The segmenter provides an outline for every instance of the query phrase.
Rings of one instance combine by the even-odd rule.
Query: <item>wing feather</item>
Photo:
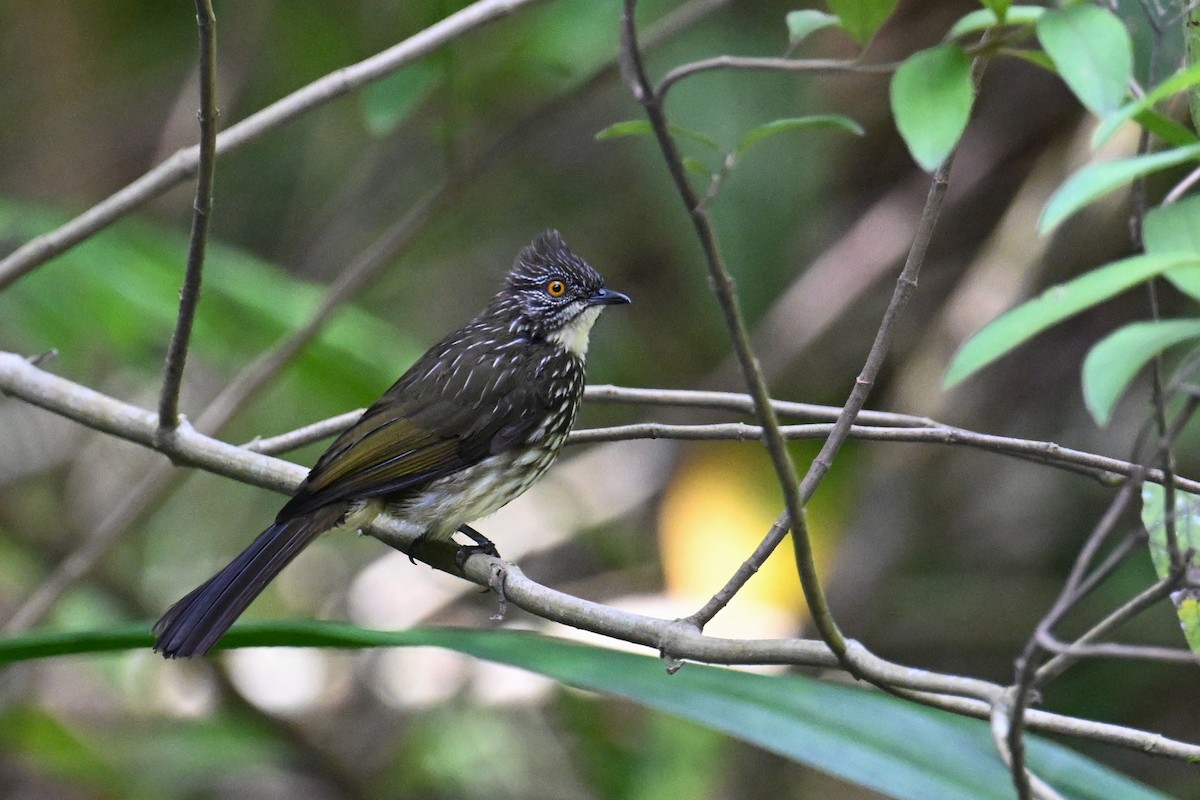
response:
[[[528,350],[504,364],[493,380],[470,379],[470,369],[446,370],[440,380],[432,380],[426,358],[414,365],[401,379],[324,453],[292,499],[279,513],[281,521],[338,501],[384,496],[400,500],[406,492],[417,492],[433,480],[450,475],[518,445],[545,418],[549,405],[535,380],[539,360]],[[480,360],[494,370],[493,356],[480,353]]]

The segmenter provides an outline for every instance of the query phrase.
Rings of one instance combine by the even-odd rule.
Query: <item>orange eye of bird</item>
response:
[[[566,290],[566,286],[564,282],[560,280],[551,280],[546,285],[546,290],[549,295],[556,298],[563,296]]]

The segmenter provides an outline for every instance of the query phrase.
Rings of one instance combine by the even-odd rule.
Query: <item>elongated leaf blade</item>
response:
[[[915,161],[925,170],[932,172],[942,164],[957,144],[968,122],[974,95],[970,72],[970,59],[961,48],[953,44],[944,44],[914,54],[898,69],[892,80],[890,94],[892,107],[898,129]]]
[[[1143,367],[1158,354],[1173,346],[1192,339],[1200,339],[1200,320],[1164,320],[1130,324],[1114,332],[1095,345],[1084,360],[1082,371],[1082,381],[1085,404],[1097,423],[1103,426],[1108,424],[1114,406]]]
[[[222,647],[262,645],[343,647],[438,646],[539,673],[571,686],[625,698],[639,704],[700,723],[794,761],[805,764],[899,800],[1010,800],[1008,772],[996,755],[986,723],[923,707],[877,692],[796,676],[768,676],[690,663],[674,675],[667,675],[659,659],[556,639],[522,631],[419,629],[394,632],[374,631],[336,623],[308,622],[235,626],[222,641]],[[1037,773],[1076,800],[1166,800],[1165,797],[1059,745],[1030,736],[1027,741],[1030,764]],[[149,624],[105,632],[43,633],[0,639],[0,665],[21,658],[150,646]]]
[[[952,360],[945,381],[946,387],[951,387],[1044,330],[1072,316],[1151,278],[1177,268],[1200,266],[1200,258],[1189,254],[1136,256],[1106,265],[1067,282],[1050,288],[1037,297],[1005,313],[988,324],[964,343]]]
[[[1194,160],[1200,159],[1200,143],[1185,147],[1179,147],[1144,156],[1092,164],[1078,171],[1064,182],[1048,201],[1039,221],[1039,229],[1043,234],[1051,231],[1067,218],[1089,203],[1148,174]]]
[[[1097,149],[1107,142],[1121,125],[1150,109],[1167,98],[1200,84],[1200,64],[1193,64],[1185,70],[1175,73],[1141,98],[1127,104],[1106,117],[1093,134],[1092,143],[1093,149]]]
[[[1123,23],[1112,12],[1095,5],[1081,3],[1048,11],[1037,22],[1037,36],[1046,52],[1054,61],[1068,86],[1086,108],[1101,117],[1116,110],[1125,98],[1132,75],[1132,45],[1131,38]]]
[[[843,115],[833,114],[826,114],[774,120],[752,129],[743,135],[736,148],[736,153],[740,155],[757,142],[780,133],[818,127],[827,127],[843,130],[858,136],[865,135],[862,126],[852,119]]]
[[[965,15],[956,22],[944,38],[949,41],[967,34],[985,30],[1000,24],[1000,11],[989,4],[989,7],[975,10]],[[1004,26],[1021,26],[1034,25],[1046,11],[1045,7],[1021,5],[1009,7],[1004,15]]]

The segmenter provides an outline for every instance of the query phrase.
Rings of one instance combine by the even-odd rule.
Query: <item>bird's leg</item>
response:
[[[455,558],[456,565],[461,571],[467,559],[476,554],[481,553],[496,558],[501,558],[493,542],[470,526],[465,524],[459,527],[458,531],[474,541],[473,545],[463,545],[458,548]]]

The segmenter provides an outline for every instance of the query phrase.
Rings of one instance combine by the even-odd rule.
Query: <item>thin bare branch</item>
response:
[[[199,39],[199,86],[200,106],[198,115],[200,134],[196,188],[184,281],[180,296],[180,305],[176,323],[167,352],[159,404],[159,424],[165,431],[174,428],[178,422],[178,401],[195,315],[199,303],[203,268],[212,208],[218,112],[216,93],[216,21],[210,0],[196,0],[197,20]]]
[[[634,96],[641,104],[653,129],[665,162],[690,218],[704,254],[713,291],[718,301],[744,380],[754,401],[756,417],[763,430],[763,440],[782,490],[793,539],[802,586],[811,618],[821,637],[840,658],[844,658],[846,642],[833,617],[820,582],[805,525],[799,479],[780,430],[767,385],[753,350],[732,279],[725,265],[716,234],[704,203],[695,193],[669,128],[663,107],[663,97],[656,92],[647,75],[638,43],[635,16],[637,0],[626,0],[621,21],[621,49],[627,78]],[[695,613],[686,622],[701,628],[711,619]]]
[[[899,63],[863,64],[856,60],[826,59],[799,60],[787,58],[752,57],[722,55],[682,65],[671,70],[659,82],[655,93],[662,100],[678,82],[694,75],[713,70],[776,71],[815,74],[835,74],[854,73],[887,75],[898,69]]]

